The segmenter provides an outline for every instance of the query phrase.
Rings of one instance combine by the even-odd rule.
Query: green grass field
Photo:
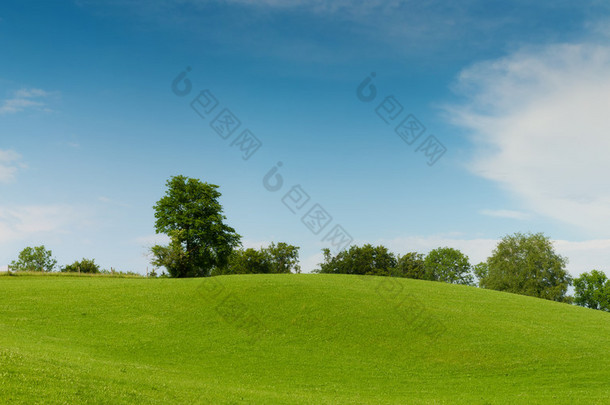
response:
[[[37,404],[377,404],[444,403],[492,404],[537,403],[568,404],[610,404],[610,314],[533,298],[461,286],[415,280],[333,275],[251,275],[192,279],[147,279],[143,278],[15,276],[0,277],[0,403]]]

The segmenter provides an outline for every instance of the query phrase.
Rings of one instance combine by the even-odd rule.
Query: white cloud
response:
[[[82,223],[83,214],[73,207],[64,205],[29,205],[31,206],[14,207],[0,206],[0,243],[4,243],[17,240],[21,240],[33,237],[38,237],[45,234],[52,234],[65,233],[69,232],[73,225]]]
[[[557,252],[569,259],[568,268],[573,276],[577,276],[584,272],[588,272],[594,269],[603,271],[610,277],[610,239],[604,239],[602,240],[592,240],[576,242],[561,240],[556,240],[554,243]]]
[[[513,219],[520,220],[524,220],[528,219],[532,216],[525,212],[518,211],[512,210],[492,210],[487,209],[479,212],[483,215],[494,217]]]
[[[46,100],[53,94],[41,89],[32,88],[16,90],[10,98],[4,100],[0,105],[0,115],[11,114],[21,112],[27,109],[34,109],[47,112],[53,111],[47,107]]]
[[[300,258],[301,273],[310,273],[314,270],[320,268],[319,264],[323,263],[323,253],[317,253],[310,256],[304,258]]]
[[[479,63],[465,70],[460,74],[456,87],[458,93],[466,97],[465,105],[448,107],[452,122],[468,130],[476,147],[474,157],[469,167],[476,174],[496,182],[511,193],[517,196],[533,211],[601,235],[610,235],[610,182],[605,180],[605,175],[610,172],[610,159],[606,156],[610,150],[610,122],[608,109],[610,105],[610,47],[590,44],[555,44],[543,48],[522,50],[501,59]]]
[[[0,150],[0,183],[7,183],[14,180],[16,171],[17,171],[18,167],[24,167],[24,165],[19,163],[21,159],[21,155],[11,150]]]

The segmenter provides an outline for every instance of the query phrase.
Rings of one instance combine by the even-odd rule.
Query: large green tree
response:
[[[575,291],[574,302],[578,305],[594,309],[606,311],[610,311],[610,282],[604,272],[593,270],[589,273],[584,273],[574,280],[574,289]]]
[[[486,265],[479,265],[477,271],[480,287],[537,297],[556,301],[565,302],[570,300],[565,294],[572,281],[566,270],[567,259],[558,254],[554,250],[551,240],[542,233],[530,234],[515,233],[504,237],[500,242],[487,260]]]
[[[471,266],[468,257],[458,250],[450,247],[442,247],[430,251],[424,260],[424,278],[428,280],[445,282],[455,284],[474,285],[473,276],[471,273]]]
[[[34,247],[26,247],[19,253],[18,260],[11,262],[10,269],[14,271],[26,271],[49,272],[53,271],[58,262],[52,257],[52,251],[46,249],[44,245]]]
[[[190,277],[209,276],[213,268],[225,267],[233,250],[240,245],[240,237],[233,228],[225,223],[226,218],[219,200],[221,193],[217,190],[218,186],[183,176],[175,176],[168,179],[166,194],[155,205],[155,229],[157,233],[165,233],[171,238],[168,246],[155,245],[151,249],[153,265],[166,267],[172,277]]]

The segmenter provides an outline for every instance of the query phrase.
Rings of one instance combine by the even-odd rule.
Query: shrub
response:
[[[83,258],[80,262],[76,260],[72,265],[67,265],[61,268],[61,272],[69,272],[88,273],[92,274],[100,273],[99,265],[95,264],[94,259],[91,260]]]

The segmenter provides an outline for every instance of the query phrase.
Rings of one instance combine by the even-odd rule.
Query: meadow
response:
[[[10,404],[467,404],[576,404],[610,404],[610,314],[560,303],[484,289],[428,281],[369,276],[288,274],[284,275],[246,275],[188,279],[165,279],[68,275],[64,276],[21,275],[0,277],[0,402]]]

